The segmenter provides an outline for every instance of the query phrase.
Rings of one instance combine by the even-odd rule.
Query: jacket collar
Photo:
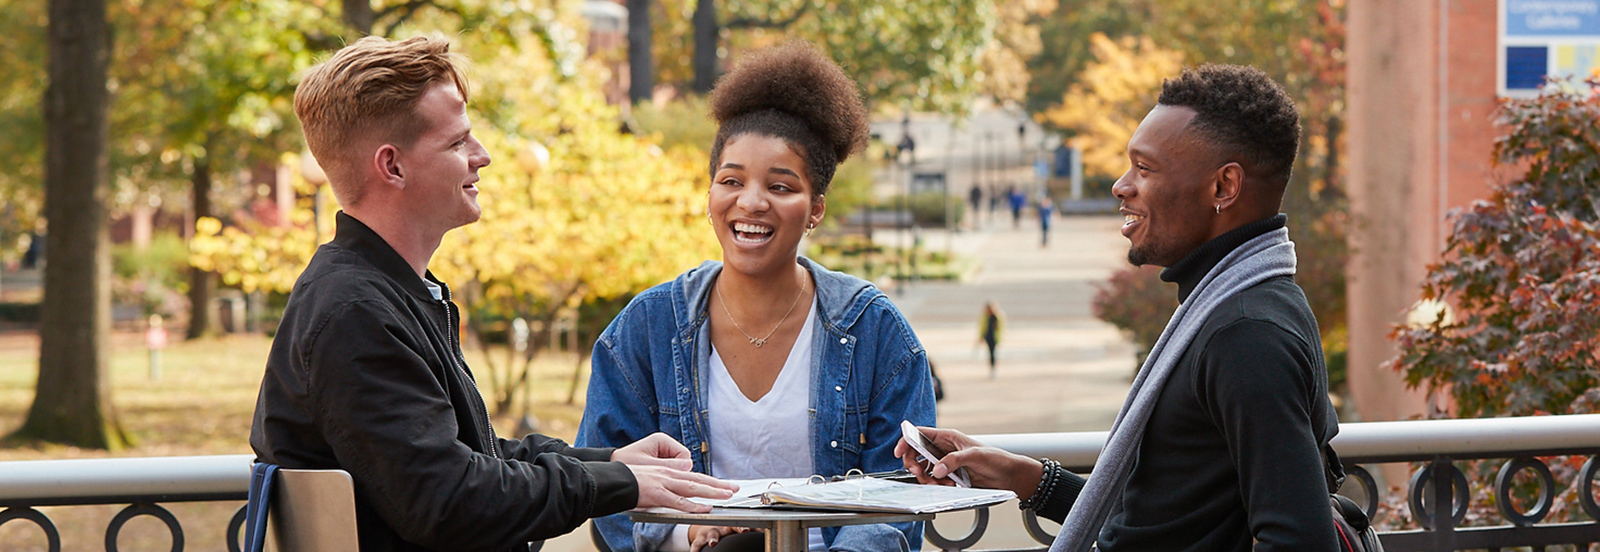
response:
[[[1268,218],[1249,223],[1229,231],[1198,247],[1177,263],[1163,270],[1160,274],[1160,280],[1177,283],[1179,287],[1179,302],[1184,302],[1210,270],[1229,253],[1246,242],[1265,233],[1282,228],[1286,225],[1286,215],[1281,213]]]
[[[819,307],[819,316],[828,326],[847,329],[852,326],[865,310],[870,301],[882,293],[867,281],[842,273],[825,268],[802,256],[797,258],[797,262],[811,273],[816,286],[816,294]],[[699,266],[684,273],[676,279],[674,292],[682,294],[683,301],[677,303],[684,311],[678,313],[679,321],[695,321],[690,324],[679,324],[681,332],[691,332],[705,314],[712,288],[722,269],[721,261],[706,261]]]
[[[378,234],[362,222],[341,210],[335,214],[336,232],[331,244],[361,257],[416,298],[427,301],[433,301],[433,297],[422,280],[416,276],[408,262]],[[448,301],[450,297],[449,288],[435,278],[429,270],[424,276],[443,288],[444,299]]]

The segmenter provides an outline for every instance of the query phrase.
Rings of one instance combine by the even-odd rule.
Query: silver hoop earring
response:
[[[816,225],[808,223],[807,227],[804,233],[805,236],[809,237]]]
[[[1215,205],[1216,210],[1216,214],[1220,215],[1221,209],[1220,203]]]

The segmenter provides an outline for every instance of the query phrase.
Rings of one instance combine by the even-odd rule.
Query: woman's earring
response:
[[[815,223],[808,223],[807,228],[804,233],[805,236],[809,237],[815,227]]]
[[[708,225],[709,226],[713,226],[714,228],[714,222],[711,215],[709,213],[706,217],[706,218]]]
[[[1220,215],[1221,208],[1220,204],[1216,204],[1215,206],[1216,210],[1216,214]]]

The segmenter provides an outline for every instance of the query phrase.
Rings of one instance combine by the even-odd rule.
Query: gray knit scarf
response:
[[[1095,464],[1092,472],[1051,547],[1049,552],[1083,552],[1089,550],[1122,494],[1136,459],[1145,429],[1166,381],[1191,341],[1215,308],[1229,297],[1267,279],[1282,275],[1294,275],[1296,266],[1294,247],[1284,227],[1247,241],[1223,258],[1202,280],[1185,302],[1177,308],[1138,373],[1127,398],[1110,431],[1110,435]]]

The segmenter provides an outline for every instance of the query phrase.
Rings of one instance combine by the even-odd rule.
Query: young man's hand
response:
[[[689,498],[704,498],[720,500],[730,498],[738,488],[736,484],[719,480],[703,474],[657,465],[627,465],[637,480],[639,492],[636,508],[664,507],[692,513],[704,513],[710,511],[711,506],[690,501]]]
[[[940,449],[951,451],[927,470],[920,456],[903,438],[896,445],[894,456],[901,458],[905,468],[916,476],[920,483],[950,486],[954,484],[948,474],[958,468],[965,468],[973,486],[994,489],[1012,490],[1021,499],[1027,499],[1033,494],[1043,474],[1043,465],[1037,460],[983,444],[956,430],[918,427]]]
[[[634,466],[662,466],[685,471],[692,469],[692,463],[689,450],[666,433],[657,432],[614,451],[610,460]]]

